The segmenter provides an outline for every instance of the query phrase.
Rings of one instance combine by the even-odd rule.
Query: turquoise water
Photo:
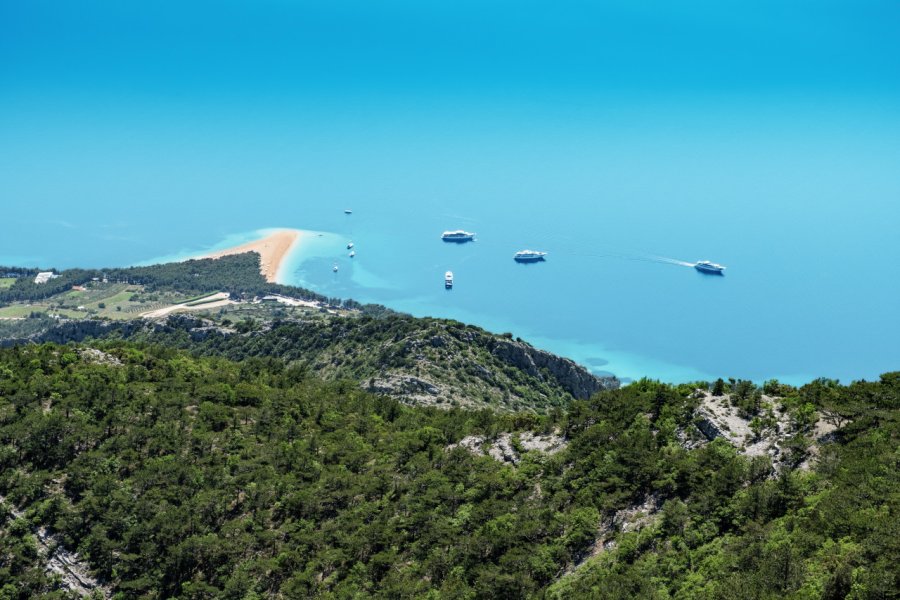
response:
[[[535,3],[283,2],[195,2],[146,6],[91,0],[71,6],[37,1],[0,8],[0,219],[0,263],[62,267],[136,264],[238,244],[265,228],[290,227],[326,233],[291,260],[290,279],[324,294],[380,303],[415,314],[451,317],[517,335],[604,373],[677,381],[725,376],[804,382],[814,377],[861,378],[900,368],[900,77],[897,70],[899,10],[895,2],[849,3],[763,0],[746,9],[709,0],[667,5],[636,1]],[[726,277],[709,277],[676,263],[703,259],[728,265]],[[441,243],[440,232],[457,227],[477,232],[478,242],[460,246]],[[516,265],[511,255],[524,247],[550,252],[546,264]],[[441,279],[448,268],[456,273],[456,288],[446,293]],[[352,238],[358,254],[351,262],[344,246]]]
[[[58,184],[12,176],[18,197],[36,200],[6,209],[9,230],[0,245],[0,262],[62,267],[136,264],[244,243],[264,227],[292,227],[316,231],[286,269],[289,281],[327,295],[379,303],[414,314],[450,317],[516,335],[602,372],[633,378],[645,375],[675,381],[731,376],[803,382],[815,377],[870,378],[900,365],[899,303],[900,131],[896,120],[846,111],[820,122],[801,115],[756,114],[748,123],[728,115],[714,117],[685,114],[676,120],[635,112],[629,126],[609,126],[590,111],[577,129],[567,120],[554,129],[498,133],[431,124],[433,139],[421,140],[409,133],[366,135],[364,144],[316,132],[315,139],[274,151],[251,137],[244,152],[204,145],[204,164],[180,168],[188,153],[150,157],[191,182],[185,186],[148,179],[139,187],[116,171],[132,173],[148,151],[129,151],[103,164],[92,164],[97,147],[58,163],[56,174],[71,183],[67,199],[48,192]],[[729,266],[725,277],[706,276],[671,261],[691,261],[709,259]],[[477,242],[461,245],[442,243],[440,232],[457,227],[477,232]],[[103,184],[135,199],[127,203],[93,201],[99,175]],[[526,247],[550,252],[545,264],[514,264],[512,254]],[[444,271],[454,271],[457,285],[448,293],[442,284]],[[284,145],[302,131],[302,122],[284,134]],[[358,255],[350,260],[344,244],[352,239]],[[331,164],[336,152],[346,161]]]

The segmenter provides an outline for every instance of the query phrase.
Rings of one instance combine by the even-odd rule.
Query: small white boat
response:
[[[445,288],[450,290],[453,286],[454,277],[452,271],[447,271],[445,274]]]
[[[344,213],[348,215],[352,214],[352,210],[350,209],[346,209],[345,208]]]
[[[348,248],[346,249],[352,249],[354,246],[353,242],[349,242],[346,247]]]
[[[722,265],[714,263],[710,261],[706,260],[702,260],[697,262],[694,266],[696,270],[706,273],[713,274],[723,275],[726,267]]]
[[[333,266],[333,272],[338,272],[339,267],[337,266],[339,265],[335,264]]]
[[[351,258],[355,257],[356,253],[355,250],[351,250],[350,254],[349,252],[349,257]]]

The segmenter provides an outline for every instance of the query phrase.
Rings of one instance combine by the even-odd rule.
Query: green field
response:
[[[28,317],[33,311],[73,318],[99,317],[117,320],[134,318],[142,313],[172,305],[197,300],[200,305],[209,294],[188,298],[183,294],[171,292],[147,293],[142,286],[117,283],[106,284],[94,282],[87,285],[85,290],[69,290],[37,303],[16,303],[0,308],[0,318],[17,318]]]
[[[17,278],[0,278],[0,289],[3,289],[11,287],[15,282]]]
[[[71,309],[52,307],[45,304],[34,304],[30,305],[20,304],[16,304],[0,308],[0,318],[22,318],[30,316],[33,313],[44,313],[50,315],[57,315],[68,318],[84,318],[88,315],[87,311],[81,310]]]
[[[46,312],[46,306],[36,305],[32,305],[16,304],[1,308],[0,309],[0,318],[15,318],[28,317],[33,312]]]

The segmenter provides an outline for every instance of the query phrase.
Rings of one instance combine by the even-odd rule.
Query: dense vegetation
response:
[[[37,285],[30,271],[8,267],[0,267],[0,272],[18,275],[12,287],[0,289],[0,303],[43,300],[71,289],[73,285],[82,285],[96,278],[142,285],[150,291],[176,291],[187,294],[199,294],[218,291],[226,291],[238,297],[245,297],[270,293],[287,293],[291,296],[321,301],[329,301],[325,297],[305,289],[267,283],[260,272],[260,256],[255,253],[225,256],[218,259],[204,259],[137,267],[98,269],[70,269],[58,272],[58,277]],[[356,302],[348,301],[349,306],[358,306]],[[340,305],[342,301],[334,299],[333,303]]]
[[[186,349],[196,354],[240,360],[249,357],[276,357],[298,364],[325,379],[352,379],[367,388],[425,403],[458,406],[486,406],[503,409],[543,411],[568,404],[575,397],[585,398],[602,387],[618,386],[614,378],[597,379],[572,362],[538,350],[507,335],[495,335],[477,327],[446,319],[416,318],[394,313],[374,318],[365,313],[350,317],[313,314],[300,318],[233,322],[226,317],[213,322],[188,316],[172,316],[164,323],[106,323],[91,321],[72,321],[53,328],[43,339],[60,343],[96,338],[120,338]]]
[[[408,406],[358,390],[355,384],[322,382],[305,369],[270,358],[228,359],[192,356],[168,347],[106,344],[106,356],[52,344],[0,349],[0,494],[25,513],[21,519],[0,508],[0,598],[24,598],[63,593],[41,567],[32,532],[45,525],[90,563],[98,576],[121,598],[392,597],[475,598],[569,597],[650,598],[896,598],[900,550],[898,420],[900,374],[885,375],[880,382],[841,386],[824,380],[797,390],[785,388],[787,407],[798,414],[825,407],[840,426],[813,473],[790,469],[774,475],[767,457],[744,458],[722,440],[688,450],[682,434],[693,427],[693,389],[644,381],[600,394],[544,416]],[[451,446],[468,434],[556,430],[569,440],[566,448],[554,455],[526,451],[517,466]],[[646,528],[628,534],[607,531],[609,517],[650,498],[663,507]],[[616,538],[614,547],[596,544],[604,536]]]
[[[3,314],[20,318],[0,321],[0,346],[42,341],[67,342],[89,338],[122,337],[187,349],[198,355],[223,356],[237,360],[250,356],[273,356],[298,363],[325,379],[353,379],[371,390],[416,402],[452,406],[488,406],[516,410],[530,409],[542,411],[565,405],[575,397],[585,398],[602,386],[618,385],[611,377],[601,382],[573,363],[538,351],[507,334],[499,336],[457,322],[432,319],[415,319],[376,305],[363,305],[351,300],[328,299],[302,289],[266,283],[259,272],[259,255],[251,253],[224,258],[100,271],[72,269],[43,284],[34,284],[31,278],[19,278],[5,292],[18,300],[50,295],[43,304],[16,305]],[[180,302],[202,306],[203,296],[218,291],[228,291],[236,298],[252,298],[274,293],[318,301],[330,310],[289,312],[277,304],[240,304],[231,313],[223,308],[205,317],[217,320],[213,323],[188,317],[171,317],[167,323],[134,321],[139,312]],[[111,282],[91,282],[87,290],[71,291],[71,287],[94,278]],[[105,302],[117,299],[121,301],[107,311]],[[352,310],[334,311],[334,306]],[[0,305],[5,299],[0,289]]]

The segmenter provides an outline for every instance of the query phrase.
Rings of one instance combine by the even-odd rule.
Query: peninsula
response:
[[[199,259],[209,258],[216,259],[226,256],[255,252],[260,255],[260,271],[268,283],[277,283],[279,278],[279,271],[284,261],[294,247],[302,237],[302,232],[295,229],[280,229],[272,231],[267,235],[257,240],[229,248],[200,255],[192,258]]]

